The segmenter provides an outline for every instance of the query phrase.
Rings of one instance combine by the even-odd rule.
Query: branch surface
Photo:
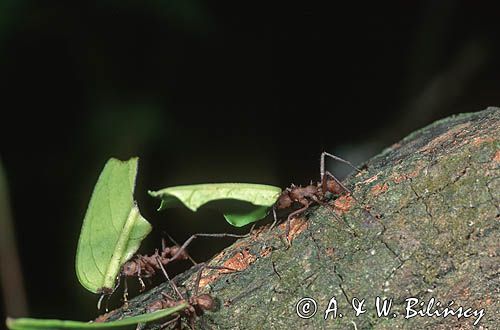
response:
[[[437,329],[472,329],[475,317],[422,317],[404,318],[407,298],[414,297],[426,303],[433,297],[441,302],[441,310],[452,300],[454,310],[460,306],[477,310],[484,308],[484,314],[478,325],[492,329],[500,323],[500,237],[499,233],[500,215],[500,108],[489,108],[483,111],[446,118],[413,133],[369,161],[361,172],[343,181],[354,194],[330,202],[330,206],[311,207],[302,217],[294,220],[291,227],[292,246],[288,249],[283,239],[284,225],[270,231],[265,227],[255,230],[250,237],[239,240],[212,259],[209,264],[241,270],[234,273],[223,270],[204,270],[201,282],[201,292],[211,294],[219,304],[216,310],[205,314],[197,320],[197,327],[209,329]],[[104,318],[111,320],[144,313],[147,307],[161,298],[161,291],[173,294],[167,282],[131,300],[128,307],[115,310]],[[317,303],[317,313],[310,319],[300,319],[296,313],[296,304],[303,297],[313,297]],[[194,268],[176,277],[176,283],[191,293],[198,271]],[[376,317],[375,298],[393,298],[390,317]],[[324,313],[332,297],[336,298],[342,318],[324,320]],[[351,302],[353,298],[365,299],[365,313],[355,318]],[[148,325],[149,330],[159,325]]]

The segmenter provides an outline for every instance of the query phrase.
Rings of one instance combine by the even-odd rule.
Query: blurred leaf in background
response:
[[[25,277],[22,272],[16,241],[15,228],[11,212],[7,177],[0,157],[0,280],[2,296],[5,306],[5,310],[8,315],[16,317],[28,315],[28,307],[25,288],[23,281]]]

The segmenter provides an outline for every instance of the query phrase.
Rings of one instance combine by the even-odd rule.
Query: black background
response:
[[[234,2],[203,2],[196,0],[136,2],[128,1],[73,2],[4,0],[0,4],[0,80],[2,85],[1,110],[1,157],[8,181],[13,218],[29,304],[30,316],[82,320],[94,318],[97,297],[80,286],[74,273],[74,256],[81,224],[96,178],[109,156],[126,159],[137,154],[140,160],[136,198],[143,214],[156,228],[140,249],[147,254],[160,244],[161,231],[166,231],[181,242],[194,232],[239,232],[225,223],[221,215],[207,210],[194,214],[182,209],[156,213],[157,202],[146,195],[147,189],[159,189],[170,185],[209,182],[252,182],[286,186],[318,179],[319,155],[324,149],[359,164],[414,130],[450,114],[475,111],[500,104],[498,7],[470,2],[444,1],[401,2],[383,5],[379,3],[321,7],[306,3]],[[199,240],[190,251],[195,259],[204,261],[229,242]],[[346,169],[334,167],[335,174],[344,175]]]

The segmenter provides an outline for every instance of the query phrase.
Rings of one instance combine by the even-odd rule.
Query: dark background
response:
[[[1,159],[8,182],[13,220],[31,317],[87,320],[95,317],[97,297],[80,286],[74,272],[74,256],[80,228],[93,186],[106,160],[112,156],[126,159],[137,154],[140,160],[136,197],[142,212],[156,229],[140,249],[148,254],[159,245],[162,230],[181,242],[194,232],[236,232],[216,212],[204,211],[193,214],[186,210],[155,211],[157,204],[145,191],[178,184],[226,181],[266,183],[283,187],[318,179],[319,155],[324,149],[359,164],[416,129],[448,115],[479,110],[500,103],[500,55],[498,7],[464,1],[429,1],[382,4],[357,3],[353,6],[320,7],[302,2],[271,5],[267,2],[203,2],[198,0],[134,2],[130,1],[71,2],[4,0],[0,2]],[[195,243],[190,251],[196,260],[205,260],[218,251],[225,242],[205,239]],[[345,168],[333,168],[336,174],[345,175]],[[7,302],[0,301],[3,311]]]

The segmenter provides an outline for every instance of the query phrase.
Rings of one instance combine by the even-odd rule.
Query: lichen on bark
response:
[[[426,303],[433,297],[445,306],[453,299],[452,308],[460,307],[485,310],[478,326],[491,329],[500,323],[500,237],[499,233],[500,215],[500,108],[489,108],[481,112],[454,116],[436,122],[414,133],[367,162],[361,173],[351,176],[344,182],[352,192],[352,197],[342,197],[326,206],[315,206],[293,221],[291,231],[292,243],[289,249],[283,239],[284,225],[270,231],[265,227],[255,230],[250,237],[239,240],[212,259],[210,265],[224,266],[241,270],[233,273],[221,270],[204,270],[200,290],[211,294],[218,301],[218,308],[197,319],[197,328],[218,329],[432,329],[471,328],[476,317],[416,317],[405,319],[405,298],[414,297]],[[145,312],[147,305],[161,298],[160,291],[171,292],[167,282],[130,301],[129,307],[113,311],[107,319],[111,320]],[[317,313],[310,319],[300,319],[296,313],[296,304],[303,297],[313,297],[317,303]],[[389,317],[376,317],[374,300],[378,297],[392,299],[393,305]],[[197,269],[192,269],[176,278],[178,285],[191,291],[196,277]],[[324,313],[332,297],[336,298],[342,318],[324,320]],[[353,298],[365,299],[365,313],[355,318],[351,302]],[[159,325],[147,325],[152,329]]]

